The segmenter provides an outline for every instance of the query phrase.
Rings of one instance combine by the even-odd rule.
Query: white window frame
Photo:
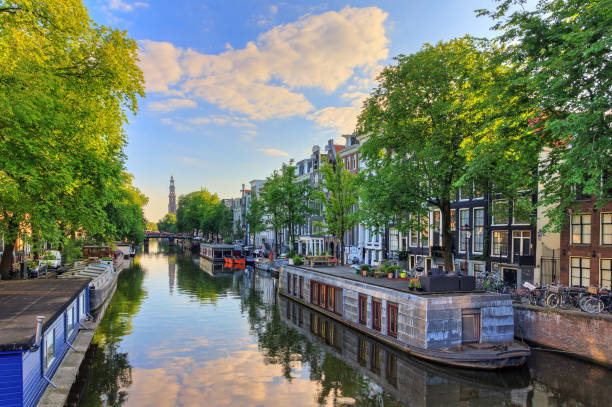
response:
[[[608,290],[612,289],[612,258],[604,258],[600,259],[599,281],[599,286],[601,287],[602,286],[608,289]],[[607,286],[602,284],[603,270],[603,265],[604,261],[606,262],[610,262],[609,267],[610,267],[609,271],[608,282]]]
[[[473,184],[472,182],[472,186],[470,190],[469,195],[468,197],[463,197],[462,194],[462,189],[460,186],[458,193],[459,197],[459,201],[466,201],[470,200],[473,190]]]
[[[471,273],[470,275],[476,276],[476,272],[475,271],[474,266],[478,265],[482,266],[482,269],[481,276],[485,277],[484,276],[486,272],[486,263],[482,262],[472,262]]]
[[[79,320],[84,317],[85,317],[85,294],[86,293],[82,292],[79,297]]]
[[[429,231],[429,236],[431,236],[430,241],[434,241],[434,227],[435,223],[434,221],[436,212],[439,213],[439,219],[438,217],[439,223],[439,230],[440,228],[439,235],[439,245],[437,246],[442,246],[443,232],[442,218],[441,211],[440,209],[430,210]],[[435,241],[432,243],[436,243]]]
[[[491,224],[496,226],[499,225],[506,225],[508,224],[508,220],[509,212],[506,213],[504,218],[504,222],[502,223],[496,223],[495,208],[496,203],[503,203],[505,202],[509,210],[509,203],[507,200],[501,199],[497,199],[499,200],[493,200],[491,206],[492,209],[491,214]]]
[[[508,234],[508,230],[504,229],[499,229],[501,230],[492,230],[491,233],[491,256],[494,257],[508,257],[508,253],[504,254],[499,253],[494,253],[495,243],[494,244],[495,238],[494,240],[495,234],[496,232],[501,233],[506,233],[507,237],[508,238],[509,238]],[[506,242],[506,250],[508,250],[507,245],[508,242]]]
[[[52,365],[56,358],[55,351],[55,327],[46,333],[44,338],[45,342],[44,353],[44,362],[45,360],[44,369],[46,371]],[[51,349],[53,350],[53,354],[51,359],[49,359],[49,341],[52,344]]]
[[[468,232],[462,230],[462,229],[464,225],[461,221],[461,214],[466,212],[468,217],[467,221],[468,220],[467,224],[470,225],[470,212],[469,214],[470,210],[469,208],[462,208],[458,209],[458,217],[457,221],[459,232],[458,252],[461,253],[466,253],[465,246],[465,239],[463,235],[464,234]]]
[[[606,223],[606,225],[610,225],[609,227],[612,229],[612,216],[612,212],[601,212],[600,217],[600,245],[608,246],[612,245],[612,241],[609,242],[611,243],[605,243],[604,240],[604,217],[606,216],[610,216],[611,220],[610,218],[611,223]],[[611,235],[612,234],[612,230],[609,231]]]
[[[75,326],[75,310],[76,308],[74,304],[68,308],[66,314],[66,333],[65,338],[67,342],[69,336],[74,332]],[[69,323],[70,321],[70,316],[72,319],[72,325],[71,327]]]
[[[572,214],[570,218],[570,245],[590,245],[591,243],[592,224],[593,219],[592,218],[592,214],[586,213],[579,213],[575,214]],[[581,220],[580,227],[581,225],[580,242],[574,242],[574,216],[580,216]],[[583,234],[583,229],[586,224],[582,222],[582,216],[589,216],[589,234]],[[589,241],[584,241],[586,236]]]
[[[485,236],[485,212],[484,207],[473,207],[472,220],[473,218],[472,227],[472,252],[475,254],[483,254],[484,250]],[[476,224],[476,211],[481,209],[483,214],[482,217],[482,226],[477,227],[482,227],[483,234],[482,241],[482,250],[478,252],[475,248],[475,244],[476,240],[475,237],[476,235],[475,230],[477,226]]]
[[[529,221],[520,223],[516,221],[515,215],[516,201],[521,198],[517,198],[519,199],[514,199],[512,205],[512,224],[515,225],[529,225],[530,223]]]

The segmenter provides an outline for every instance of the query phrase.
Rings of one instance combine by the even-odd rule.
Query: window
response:
[[[479,187],[475,185],[475,186],[473,194],[473,199],[480,199],[484,198],[484,195],[482,191]]]
[[[389,231],[389,250],[397,252],[399,249],[399,232],[396,228],[391,228]]]
[[[393,386],[397,386],[397,356],[389,351],[386,351],[386,377],[388,382]]]
[[[291,285],[292,281],[292,275],[289,273],[287,273],[287,293],[290,294],[292,293]]]
[[[311,281],[311,303],[318,306],[325,308],[342,316],[343,306],[343,302],[342,289],[334,286],[328,285],[313,281]]]
[[[484,249],[484,208],[474,208],[473,213],[473,223],[474,223],[472,235],[473,252],[478,253],[483,253]]]
[[[397,338],[398,326],[398,307],[396,304],[392,304],[388,303],[387,306],[387,325],[388,335]]]
[[[600,270],[600,276],[599,285],[608,289],[608,290],[612,289],[612,259],[601,259]]]
[[[590,258],[575,257],[571,257],[570,272],[570,285],[575,286],[588,287],[590,283]]]
[[[55,359],[55,329],[53,329],[45,335],[45,367],[48,369],[51,365]]]
[[[512,231],[513,241],[513,254],[516,256],[529,256],[531,253],[531,231]],[[515,263],[516,261],[519,259],[515,259]]]
[[[380,300],[372,300],[372,328],[379,331],[381,330],[381,304]]]
[[[601,213],[601,245],[612,245],[612,213]]]
[[[469,209],[459,209],[459,228],[460,233],[459,242],[459,252],[465,253],[468,244],[467,231],[462,229],[467,225],[469,226]]]
[[[472,184],[470,183],[468,184],[462,185],[459,189],[459,200],[468,200],[470,197],[472,188]]]
[[[66,324],[67,338],[73,332],[75,323],[74,320],[75,320],[74,316],[75,307],[73,306],[67,310],[66,318]]]
[[[371,342],[370,363],[370,368],[373,373],[378,374],[380,373],[380,349],[379,345],[373,342]]]
[[[480,342],[480,310],[466,310],[462,312],[462,342]]]
[[[305,277],[301,276],[299,278],[299,298],[303,299],[304,298],[303,293],[304,278]]]
[[[358,317],[359,319],[359,323],[365,325],[367,324],[367,297],[364,295],[359,295],[359,313]]]
[[[502,200],[493,201],[492,208],[492,224],[495,225],[507,224],[508,221],[509,207],[508,201]]]
[[[409,243],[411,247],[415,247],[418,246],[418,231],[413,225],[410,230],[410,236]]]
[[[578,214],[576,215],[572,215],[571,229],[572,239],[571,244],[591,244],[591,215],[583,214]]]
[[[508,231],[502,231],[493,231],[492,240],[492,256],[508,256]]]
[[[438,210],[432,212],[432,246],[441,246],[441,238],[442,240],[441,231],[441,212]]]
[[[359,336],[359,340],[358,363],[363,366],[367,365],[366,364],[367,347],[367,343],[366,339],[362,336]]]
[[[485,264],[483,263],[472,263],[473,276],[478,277],[484,276],[485,272]]]
[[[528,198],[522,197],[513,201],[513,224],[530,224],[530,216],[531,204]]]
[[[421,219],[421,226],[422,224],[421,231],[421,241],[423,246],[428,246],[429,240],[429,221],[428,216],[423,216]]]
[[[451,208],[450,215],[451,213],[450,228],[451,231],[455,231],[456,229],[456,211],[452,209]]]
[[[297,275],[294,274],[293,277],[293,284],[292,282],[293,294],[295,296],[297,296]]]
[[[85,314],[86,307],[85,302],[85,294],[83,293],[80,294],[79,305],[79,313],[80,319],[84,318]]]

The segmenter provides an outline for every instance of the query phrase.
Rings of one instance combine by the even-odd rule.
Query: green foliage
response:
[[[317,192],[318,202],[322,204],[325,221],[323,225],[326,230],[340,241],[340,256],[341,264],[344,264],[344,240],[346,232],[350,230],[357,224],[358,220],[356,209],[358,202],[358,195],[357,176],[344,168],[342,158],[337,154],[335,162],[327,162],[321,166],[320,171],[323,176],[321,183],[321,190]]]
[[[420,282],[420,278],[419,281],[418,279],[415,285],[415,288],[420,289],[422,288],[422,286]]]
[[[263,220],[264,215],[265,211],[264,202],[260,199],[258,197],[254,190],[250,193],[252,194],[249,200],[249,204],[246,215],[246,222],[249,228],[249,231],[253,236],[258,233],[262,232],[266,230],[266,226]]]
[[[137,96],[144,96],[142,73],[136,65],[137,44],[123,32],[94,24],[80,0],[42,0],[34,2],[23,0],[4,0],[0,10],[0,109],[3,113],[0,118],[0,228],[10,251],[18,235],[27,240],[43,240],[58,242],[75,231],[85,232],[89,235],[109,238],[119,229],[108,216],[106,208],[117,196],[122,186],[125,157],[123,151],[127,139],[123,127],[127,120],[125,110],[137,112]],[[9,263],[3,261],[0,268],[3,277],[7,275]]]
[[[177,208],[177,230],[181,232],[191,232],[198,230],[208,234],[226,237],[232,235],[233,218],[231,210],[220,201],[217,194],[212,194],[205,189],[180,196]]]
[[[139,243],[144,240],[145,220],[142,207],[148,202],[148,198],[132,185],[132,175],[125,173],[121,175],[125,183],[115,191],[115,198],[104,207],[109,223],[106,232],[98,236],[98,240],[104,240],[104,238],[112,240],[126,240],[133,243]]]
[[[367,264],[363,264],[360,266],[360,270],[364,270],[368,271],[370,270],[370,266]]]
[[[410,280],[409,283],[409,288],[413,289],[414,287],[415,289],[415,285],[414,280]]]
[[[303,261],[302,257],[298,256],[294,256],[296,257],[293,257],[293,264],[296,265],[302,265],[303,263]]]
[[[178,232],[177,225],[177,218],[175,214],[168,213],[158,222],[155,229],[161,232],[165,232],[174,233]]]
[[[158,227],[156,223],[155,222],[147,221],[145,226],[146,230],[153,231],[158,231]]]
[[[507,45],[502,56],[505,64],[514,64],[519,69],[513,82],[524,88],[534,112],[531,130],[540,137],[545,147],[540,164],[542,190],[539,203],[544,206],[550,222],[546,229],[558,230],[567,218],[567,211],[574,203],[578,191],[595,196],[599,208],[612,197],[612,138],[610,134],[612,115],[610,114],[612,81],[610,69],[612,13],[610,0],[539,0],[534,11],[512,5],[524,3],[518,0],[498,0],[498,7],[492,11],[479,9],[479,15],[489,15],[495,22],[494,28],[503,32],[498,40]]]

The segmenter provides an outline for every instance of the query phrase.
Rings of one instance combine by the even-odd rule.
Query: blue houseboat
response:
[[[75,339],[83,322],[89,316],[89,279],[46,279],[0,282],[0,406],[35,406],[38,402],[48,385],[52,383],[52,378]]]

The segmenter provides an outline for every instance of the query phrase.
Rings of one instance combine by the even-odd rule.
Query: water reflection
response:
[[[277,295],[277,280],[267,274],[247,269],[242,271],[219,269],[209,275],[198,259],[179,253],[168,255],[168,246],[151,242],[148,254],[139,255],[140,262],[120,275],[117,291],[97,331],[83,371],[91,371],[72,392],[84,395],[80,404],[84,406],[176,406],[296,406],[333,405],[381,406],[494,405],[538,406],[611,405],[609,393],[599,391],[610,385],[610,372],[590,364],[547,353],[536,353],[525,368],[502,373],[488,373],[446,368],[406,356],[318,313]]]

